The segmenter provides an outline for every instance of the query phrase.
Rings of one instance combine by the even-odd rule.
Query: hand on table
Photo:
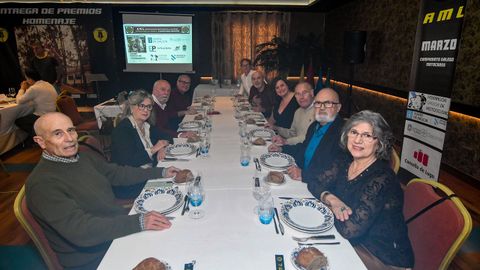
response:
[[[165,147],[169,145],[169,142],[165,140],[159,140],[151,149],[152,154],[154,154],[165,148]]]
[[[144,216],[144,229],[147,230],[162,230],[167,229],[171,227],[171,222],[163,215],[155,211],[147,212]]]
[[[278,135],[276,135],[272,137],[272,144],[274,144],[278,146],[285,145],[287,142],[284,138]]]
[[[279,145],[273,143],[268,146],[268,151],[271,152],[280,152],[282,151],[282,147]]]
[[[167,167],[166,170],[165,177],[167,178],[174,177],[180,170],[180,169],[173,166],[169,166],[171,167]]]
[[[288,175],[294,180],[301,181],[302,179],[302,171],[298,166],[294,165],[291,165],[287,170]]]
[[[349,207],[341,200],[333,194],[330,193],[324,196],[324,201],[327,203],[337,219],[343,222],[344,221],[348,220],[350,215],[353,213],[350,207]]]

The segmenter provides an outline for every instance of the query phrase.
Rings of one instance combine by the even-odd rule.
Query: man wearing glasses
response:
[[[191,79],[189,75],[183,74],[178,77],[176,82],[176,86],[171,92],[170,98],[167,104],[170,110],[176,113],[176,117],[172,118],[170,122],[170,127],[175,130],[178,128],[178,124],[182,121],[185,115],[190,114],[196,114],[196,111],[188,108],[191,105],[193,96],[193,91],[190,90],[191,83]]]
[[[269,151],[274,152],[283,152],[289,154],[295,158],[296,164],[288,168],[287,171],[290,177],[295,180],[299,180],[307,183],[315,179],[315,176],[320,173],[326,168],[328,168],[340,153],[342,153],[339,143],[341,132],[344,122],[341,118],[337,116],[341,108],[339,97],[335,90],[328,88],[323,88],[315,97],[313,104],[315,111],[315,120],[308,129],[305,140],[300,144],[279,146],[275,144],[269,145]]]
[[[308,129],[312,122],[314,122],[315,116],[315,110],[313,104],[314,96],[312,86],[307,82],[300,82],[295,88],[295,97],[297,101],[300,106],[295,112],[291,127],[289,128],[285,128],[274,126],[273,125],[272,129],[276,130],[279,135],[272,138],[273,144],[280,145],[294,145],[300,143],[304,141]]]
[[[252,87],[252,75],[255,71],[251,69],[251,60],[246,58],[243,58],[240,63],[241,65],[241,72],[242,70],[241,77],[241,82],[239,91],[238,95],[245,95],[249,96],[251,87]]]

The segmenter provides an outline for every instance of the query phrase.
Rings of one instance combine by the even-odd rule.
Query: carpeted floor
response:
[[[0,246],[0,270],[47,270],[41,257],[36,248],[31,244],[26,245],[18,246]]]

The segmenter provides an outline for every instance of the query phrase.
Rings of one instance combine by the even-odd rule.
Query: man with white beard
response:
[[[315,121],[309,127],[304,142],[293,145],[288,145],[280,146],[273,144],[269,146],[269,151],[287,153],[295,158],[296,165],[289,167],[287,171],[290,177],[295,180],[299,180],[307,183],[315,179],[315,176],[323,172],[325,168],[329,168],[335,160],[343,151],[340,147],[339,142],[342,128],[344,123],[343,119],[337,116],[341,108],[339,97],[335,90],[328,88],[323,88],[316,96],[313,104],[315,109]]]

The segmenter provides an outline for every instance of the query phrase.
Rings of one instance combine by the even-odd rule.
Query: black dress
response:
[[[275,125],[280,127],[289,129],[290,128],[293,121],[294,115],[299,106],[299,105],[295,97],[292,97],[292,98],[288,104],[285,108],[282,113],[278,112],[281,101],[281,98],[277,99],[274,105],[273,110],[273,117],[275,120]]]
[[[317,199],[323,191],[328,191],[336,196],[352,209],[352,214],[348,220],[343,222],[335,219],[335,226],[338,232],[349,241],[353,246],[362,245],[385,264],[400,267],[412,267],[414,262],[413,251],[408,237],[408,233],[403,214],[403,192],[395,175],[386,160],[377,160],[353,180],[348,181],[348,168],[352,160],[348,154],[334,162],[331,168],[317,176],[317,181],[308,182],[308,188]]]

